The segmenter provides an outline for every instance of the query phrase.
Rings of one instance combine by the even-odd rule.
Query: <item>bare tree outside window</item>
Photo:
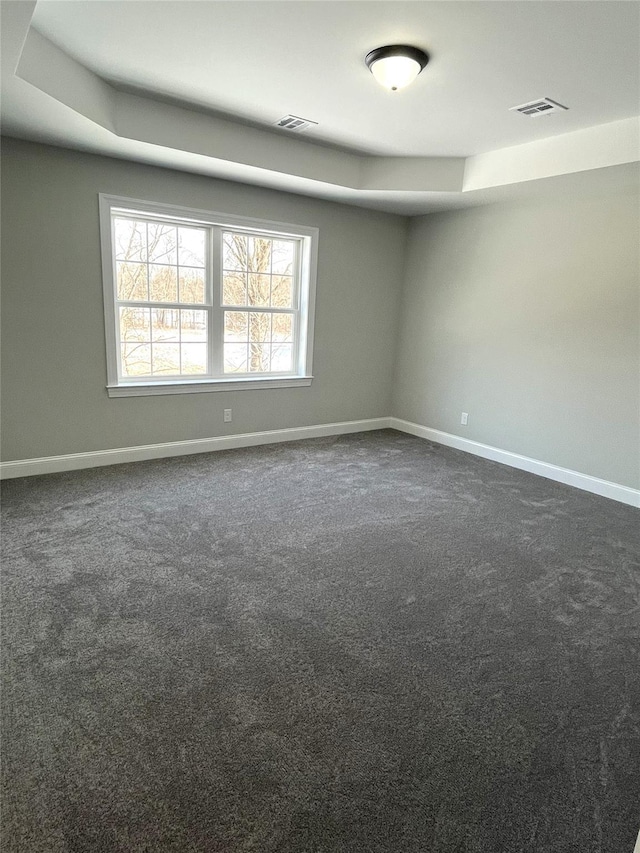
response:
[[[146,302],[154,307],[120,306],[121,361],[123,373],[127,376],[207,374],[207,311],[183,309],[175,305],[203,305],[205,301],[205,230],[123,218],[116,218],[114,225],[118,300],[125,302]]]
[[[293,277],[295,258],[295,242],[228,232],[223,234],[223,304],[240,310],[225,310],[224,364],[225,372],[287,372],[292,370],[293,328],[293,315],[276,309],[293,309]]]

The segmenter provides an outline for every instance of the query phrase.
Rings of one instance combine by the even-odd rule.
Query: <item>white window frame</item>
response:
[[[194,393],[251,389],[282,388],[309,386],[312,381],[312,364],[318,241],[318,228],[295,225],[195,209],[99,193],[100,224],[107,365],[107,390],[110,397],[137,396]],[[194,226],[203,225],[215,232],[230,229],[260,236],[295,239],[298,245],[296,298],[294,307],[297,333],[294,343],[294,370],[285,374],[209,375],[205,377],[154,378],[150,377],[131,378],[120,375],[120,332],[118,322],[116,264],[113,234],[113,215],[118,213],[165,218],[179,225]],[[209,348],[221,346],[222,312],[221,284],[222,280],[222,257],[215,245],[209,248],[210,254],[205,285],[211,296],[208,334]],[[191,307],[185,303],[181,308]]]

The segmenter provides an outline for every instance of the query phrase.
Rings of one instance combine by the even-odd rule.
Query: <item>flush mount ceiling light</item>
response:
[[[393,91],[406,87],[413,81],[427,64],[429,60],[428,55],[423,51],[415,47],[407,45],[390,45],[377,48],[369,52],[365,58],[365,63],[377,81],[384,87]]]

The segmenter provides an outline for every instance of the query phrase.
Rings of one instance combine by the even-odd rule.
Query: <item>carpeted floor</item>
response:
[[[10,481],[4,483],[4,853],[136,853],[158,851],[238,853],[631,853],[640,822],[640,514],[629,507],[390,430]]]

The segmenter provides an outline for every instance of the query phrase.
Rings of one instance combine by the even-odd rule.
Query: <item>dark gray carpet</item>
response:
[[[203,851],[231,853],[631,853],[640,822],[640,514],[629,507],[392,431],[385,431],[10,481],[4,485],[4,847],[6,853],[114,851]]]

